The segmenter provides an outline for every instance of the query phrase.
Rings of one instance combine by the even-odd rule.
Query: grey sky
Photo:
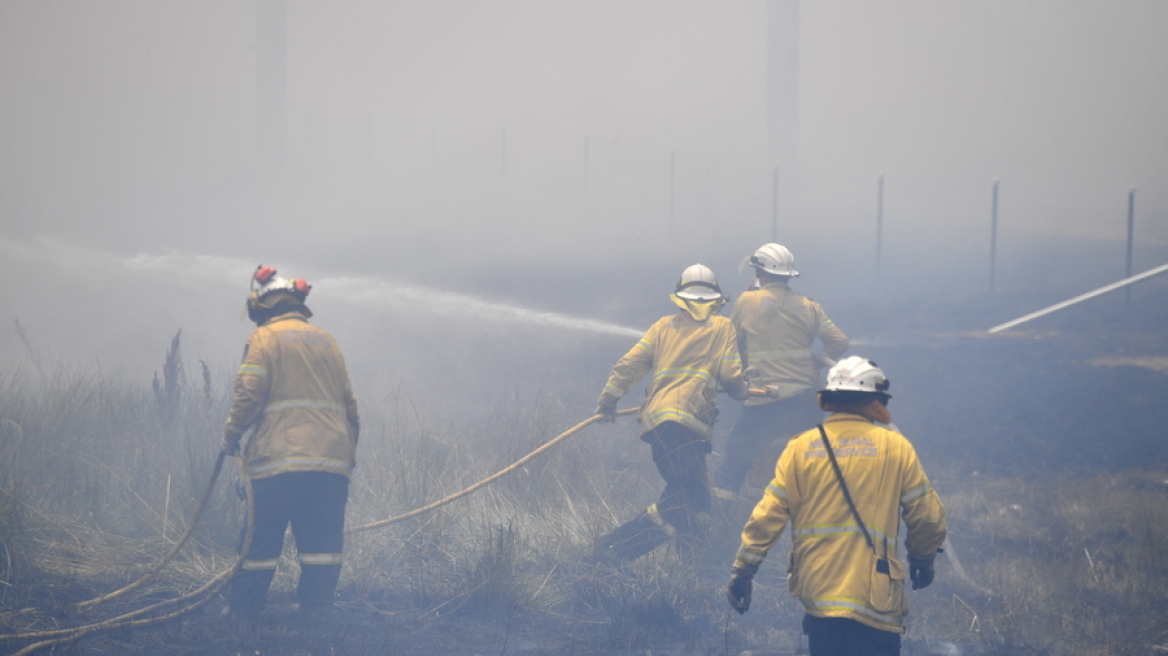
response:
[[[1105,2],[948,0],[940,2],[910,1],[804,3],[805,136],[811,155],[826,166],[852,159],[865,169],[979,177],[1019,175],[1038,178],[1087,177],[1137,184],[1162,183],[1168,171],[1168,132],[1159,118],[1168,110],[1168,83],[1161,71],[1168,60],[1168,5],[1158,1]]]
[[[574,266],[656,261],[672,270],[694,261],[712,262],[724,278],[735,275],[726,265],[770,238],[773,162],[767,152],[767,2],[688,1],[298,2],[287,3],[287,202],[279,217],[266,213],[256,176],[256,14],[253,2],[3,0],[0,4],[0,241],[12,275],[27,275],[18,261],[50,243],[110,253],[113,259],[176,253],[309,266],[325,275],[378,276],[441,284],[505,267],[547,265],[558,275]],[[877,174],[886,174],[889,253],[932,243],[928,266],[963,260],[971,242],[983,247],[990,179],[1002,177],[1005,239],[1053,231],[1119,243],[1127,185],[1139,186],[1142,245],[1168,247],[1168,3],[1157,0],[1074,2],[1055,0],[820,0],[800,7],[799,161],[780,161],[782,240],[793,246],[811,285],[833,272],[842,247],[869,253]],[[1,318],[35,324],[47,314],[8,287]]]

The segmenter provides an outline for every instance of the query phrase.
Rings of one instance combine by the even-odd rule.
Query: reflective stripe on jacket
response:
[[[845,499],[817,429],[812,429],[791,440],[777,462],[775,476],[744,528],[735,566],[759,565],[789,522],[792,526],[792,548],[788,573],[790,592],[801,600],[808,614],[820,617],[847,617],[881,630],[901,632],[908,605],[905,590],[906,569],[899,557],[897,540],[901,516],[907,528],[906,549],[917,556],[932,556],[944,541],[947,530],[943,505],[930,483],[910,442],[900,434],[879,426],[859,415],[836,413],[825,419],[824,426],[855,505],[876,547],[876,554],[868,544]],[[876,557],[889,560],[889,574],[876,572]]]
[[[680,423],[706,438],[710,437],[716,413],[715,401],[719,384],[735,399],[744,399],[747,394],[733,328],[727,318],[715,315],[700,323],[684,311],[660,319],[652,325],[639,342],[622,357],[613,368],[602,395],[619,399],[647,374],[652,373],[645,404],[638,416],[642,431],[646,432],[667,421]]]
[[[750,397],[745,405],[759,405],[790,397],[808,389],[818,388],[821,380],[810,349],[817,338],[823,342],[824,355],[835,360],[847,350],[849,341],[845,334],[834,324],[817,302],[791,290],[787,282],[773,281],[757,289],[744,292],[736,301],[730,317],[738,336],[740,352],[743,356],[745,378],[752,387],[763,388],[774,385],[779,387],[779,397]]]
[[[333,337],[323,330],[311,325],[296,311],[274,317],[254,331],[249,338],[244,358],[236,377],[233,404],[226,428],[227,432],[239,434],[254,426],[255,430],[248,442],[244,455],[247,470],[253,478],[263,478],[290,471],[322,471],[349,476],[355,461],[355,451],[359,430],[357,409],[343,356]]]

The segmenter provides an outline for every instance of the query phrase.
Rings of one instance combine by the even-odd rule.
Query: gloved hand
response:
[[[912,582],[912,589],[914,590],[926,588],[932,583],[935,575],[934,564],[935,554],[927,556],[917,556],[910,553],[908,556],[909,564],[909,575]]]
[[[241,435],[226,431],[224,435],[221,447],[221,450],[229,456],[237,456],[240,452],[240,447]]]
[[[726,589],[726,596],[730,606],[740,614],[747,612],[751,602],[753,576],[757,570],[757,566],[747,568],[733,567],[731,576]]]
[[[602,395],[599,400],[594,414],[600,415],[599,423],[614,423],[616,419],[616,407],[617,399],[607,395]]]

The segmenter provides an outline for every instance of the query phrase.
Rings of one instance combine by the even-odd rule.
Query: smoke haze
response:
[[[890,413],[912,441],[951,512],[951,535],[978,588],[956,586],[945,555],[931,602],[914,597],[909,649],[922,654],[957,634],[979,641],[966,652],[1075,648],[1139,654],[1164,647],[1165,574],[1164,513],[1168,379],[1168,275],[989,336],[986,329],[1168,262],[1168,1],[1011,0],[576,0],[390,0],[0,0],[0,379],[11,391],[0,410],[0,517],[38,541],[3,534],[6,630],[32,625],[39,604],[49,629],[84,619],[64,604],[135,570],[120,516],[157,546],[153,506],[192,503],[218,447],[232,379],[251,330],[244,304],[258,263],[313,284],[307,304],[344,350],[363,425],[349,521],[377,520],[465,487],[589,416],[612,366],[658,317],[678,311],[667,297],[686,265],[708,264],[733,298],[753,281],[741,259],[771,240],[790,247],[801,275],[791,287],[817,300],[852,341],[848,354],[876,359],[892,381]],[[589,651],[590,640],[661,654],[666,633],[684,653],[730,653],[732,634],[774,644],[776,608],[794,653],[802,608],[784,595],[783,555],[762,569],[754,613],[731,620],[714,585],[667,560],[613,577],[583,565],[595,538],[652,502],[662,483],[632,418],[603,426],[419,525],[346,542],[346,589],[369,610],[367,623],[335,622],[337,648],[371,652],[468,634],[466,651],[515,650],[552,637],[550,653]],[[72,648],[149,651],[175,640],[227,653],[312,649],[309,625],[239,645],[209,610],[201,619]],[[180,329],[184,375],[169,398],[151,385]],[[721,398],[709,462],[716,467],[742,404]],[[238,538],[235,492],[221,486],[221,553]],[[96,578],[74,554],[104,545],[118,554]],[[749,488],[761,496],[782,439],[756,461]],[[117,532],[116,539],[87,540],[72,528],[91,523]],[[43,531],[41,491],[67,526]],[[718,529],[725,563],[737,547],[737,531]],[[62,552],[46,579],[26,563]],[[474,618],[480,606],[501,620],[484,632]],[[642,402],[638,384],[619,405],[622,410]]]
[[[239,319],[249,273],[259,261],[312,280],[319,324],[355,338],[341,344],[373,361],[399,341],[421,340],[402,350],[448,354],[451,341],[499,350],[503,323],[524,324],[524,340],[555,360],[588,340],[611,361],[655,318],[672,310],[665,297],[684,265],[710,264],[732,292],[750,282],[734,267],[776,229],[805,274],[795,286],[851,321],[853,337],[863,338],[866,307],[854,302],[873,293],[924,303],[988,292],[992,183],[1001,182],[997,291],[1027,297],[966,329],[979,329],[1123,277],[1128,185],[1136,185],[1136,272],[1168,260],[1168,84],[1168,5],[1154,0],[1093,4],[972,0],[940,2],[587,2],[282,3],[69,2],[12,0],[0,6],[0,241],[5,280],[0,322],[21,323],[34,347],[69,359],[149,370],[180,327],[188,356],[231,362],[250,326]],[[798,124],[778,127],[768,124],[768,21],[779,8],[798,18],[798,88],[784,90],[798,105]],[[283,37],[283,81],[275,114],[260,64],[274,35]],[[795,152],[770,153],[768,132],[794,130]],[[9,338],[0,356],[9,365],[25,358],[25,345]],[[435,327],[478,334],[430,343]],[[273,125],[287,126],[273,147],[266,132]],[[875,249],[878,211],[883,250]]]

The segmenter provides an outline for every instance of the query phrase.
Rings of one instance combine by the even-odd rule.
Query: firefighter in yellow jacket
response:
[[[734,399],[743,400],[747,394],[733,328],[726,318],[715,314],[726,301],[711,269],[698,263],[685,269],[670,299],[682,310],[655,322],[639,342],[616,363],[600,397],[596,412],[605,421],[615,420],[616,404],[643,377],[651,373],[646,400],[638,415],[642,440],[650,445],[654,462],[666,485],[657,502],[601,539],[596,557],[610,563],[634,560],[676,536],[683,548],[691,549],[707,534],[711,505],[706,463],[716,411],[715,401],[720,384]]]
[[[895,430],[878,425],[891,423],[887,377],[873,362],[854,355],[840,361],[829,371],[826,387],[819,396],[823,410],[831,413],[821,424],[791,440],[777,462],[775,477],[744,527],[726,595],[730,603],[740,614],[749,608],[753,576],[788,523],[793,528],[788,579],[790,593],[800,599],[805,608],[804,631],[809,637],[810,656],[882,656],[899,654],[903,620],[909,610],[904,579],[911,579],[913,589],[928,587],[934,577],[933,561],[946,536],[945,512],[909,441]],[[898,540],[901,517],[906,525],[907,569],[899,557]]]
[[[799,275],[791,251],[778,243],[768,243],[759,248],[744,264],[753,267],[758,285],[737,298],[730,319],[736,331],[745,377],[751,388],[765,389],[768,396],[753,396],[747,400],[740,416],[721,449],[723,457],[713,479],[713,492],[720,499],[733,500],[740,489],[755,458],[776,439],[790,438],[823,418],[814,394],[822,382],[818,368],[823,364],[830,364],[847,350],[850,341],[827,315],[819,303],[792,290],[788,280]],[[814,354],[811,348],[817,340],[822,343],[822,351]]]
[[[237,456],[243,434],[252,429],[243,457],[254,497],[254,531],[250,549],[229,590],[230,615],[252,620],[264,607],[283,544],[285,529],[291,524],[301,570],[297,593],[300,609],[311,616],[331,608],[342,564],[344,516],[359,431],[359,418],[343,355],[331,334],[307,323],[313,313],[303,304],[311,287],[302,279],[288,280],[277,276],[274,268],[260,266],[255,273],[247,306],[249,317],[257,326],[250,336],[235,382],[233,403],[225,429],[223,450]]]

